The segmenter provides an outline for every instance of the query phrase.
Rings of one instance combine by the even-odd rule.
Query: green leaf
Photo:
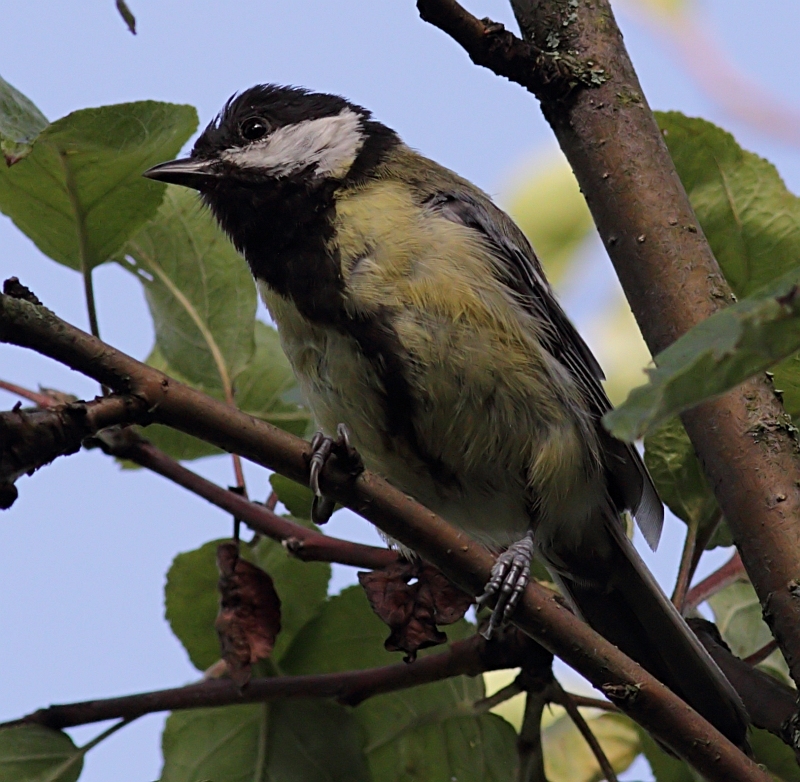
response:
[[[156,330],[156,342],[166,362],[194,385],[208,391],[222,391],[226,398],[232,393],[234,378],[248,365],[255,351],[254,329],[256,305],[255,286],[246,265],[193,192],[186,189],[169,186],[157,215],[127,243],[123,251],[127,267],[135,272],[143,283]]]
[[[217,614],[219,600],[217,586],[219,576],[216,565],[216,551],[220,539],[205,544],[198,549],[177,555],[168,571],[165,592],[166,617],[173,631],[185,648],[192,663],[200,670],[205,670],[220,658],[219,644],[214,624]],[[331,569],[328,563],[300,561],[290,556],[280,544],[262,537],[253,550],[243,544],[241,555],[256,564],[271,576],[281,601],[282,630],[278,636],[271,658],[278,664],[297,633],[318,611],[326,596]]]
[[[703,782],[702,778],[697,774],[684,762],[666,753],[650,736],[647,732],[640,728],[639,732],[642,749],[657,782]]]
[[[708,602],[714,614],[714,621],[732,652],[739,657],[746,657],[764,647],[773,637],[763,618],[761,606],[753,587],[748,582],[736,582],[709,598]],[[786,683],[790,683],[788,668],[779,650],[776,650],[760,665]]]
[[[116,0],[116,7],[127,27],[130,32],[135,35],[136,33],[136,19],[124,0]]]
[[[235,399],[238,407],[244,411],[298,436],[304,436],[309,428],[310,412],[298,403],[299,393],[298,384],[287,358],[281,348],[277,330],[257,320],[255,326],[255,351],[250,362],[235,380]]]
[[[394,664],[402,660],[398,654],[385,651],[383,644],[389,630],[372,611],[361,586],[353,586],[345,589],[338,595],[329,598],[313,620],[309,621],[296,636],[282,663],[285,672],[291,674],[328,673]]]
[[[17,163],[29,154],[33,143],[41,132],[50,123],[32,101],[0,77],[0,146],[8,166]]]
[[[491,713],[476,717],[466,716],[420,721],[385,743],[368,743],[367,752],[372,778],[384,782],[450,782],[455,779],[459,782],[507,782],[513,779],[516,765],[516,733],[508,722]]]
[[[198,125],[194,107],[147,101],[77,111],[47,126],[37,138],[29,155],[12,168],[0,168],[0,209],[49,257],[74,269],[90,269],[108,260],[138,228],[154,215],[163,197],[164,186],[141,177],[141,172],[155,163],[174,157]]]
[[[651,382],[632,391],[625,403],[604,416],[604,425],[616,436],[624,440],[633,441],[656,428],[660,423],[704,400],[721,394],[800,349],[800,298],[797,294],[800,270],[793,270],[757,294],[723,310],[697,325],[656,357],[657,368],[649,371]],[[791,427],[791,420],[788,415],[786,425]]]
[[[774,166],[758,156],[739,147],[732,135],[705,120],[687,117],[678,112],[657,113],[657,118],[673,160],[705,234],[725,276],[738,298],[750,295],[800,264],[800,200],[788,190]]]
[[[319,780],[323,782],[368,782],[370,778],[362,751],[363,737],[350,712],[344,708],[329,702],[313,700],[293,700],[273,703],[176,712],[168,718],[162,740],[164,760],[161,782],[199,782],[210,779],[219,782],[247,782],[273,780]]]
[[[696,525],[701,538],[709,527],[716,524],[721,512],[690,441],[678,417],[669,420],[644,439],[646,465],[662,499],[674,514],[689,526]],[[726,524],[722,520],[717,527],[708,543],[707,548],[732,545],[732,539]]]
[[[474,716],[472,707],[484,694],[482,678],[461,676],[403,691],[370,698],[355,709],[355,715],[367,736],[367,754],[374,780],[415,779],[436,780],[509,779],[513,767],[515,732],[509,724],[495,715]],[[401,660],[398,654],[386,652],[382,646],[388,630],[370,609],[362,589],[354,586],[329,599],[317,616],[300,631],[281,662],[284,671],[291,674],[326,673],[395,664]],[[461,622],[446,628],[452,640],[475,632],[467,622]],[[440,654],[441,648],[421,653]]]
[[[309,488],[276,473],[272,473],[269,479],[271,485],[277,496],[292,516],[304,519],[310,519],[312,506],[314,497],[313,493]]]
[[[83,754],[66,734],[40,725],[21,725],[0,730],[0,782],[74,782],[79,778],[83,764]]]
[[[787,392],[787,411],[800,413],[800,366],[795,358],[788,359],[800,346],[800,330],[792,306],[775,301],[800,279],[797,269],[800,262],[800,200],[788,191],[773,165],[738,146],[731,135],[708,122],[672,112],[658,115],[665,139],[701,225],[728,282],[737,296],[749,298],[695,328],[655,359],[658,369],[651,373],[649,385],[633,391],[625,404],[606,418],[607,426],[624,439],[634,439],[670,416],[729,389],[758,372],[786,359],[776,370],[780,389]]]
[[[800,769],[792,749],[778,738],[765,730],[758,729],[751,727],[749,733],[749,738],[756,762],[763,765],[780,779],[786,782],[800,782]]]
[[[546,777],[551,782],[596,782],[604,777],[593,753],[570,718],[564,713],[542,730]],[[641,751],[639,733],[634,723],[622,715],[606,714],[585,715],[586,720],[616,772],[620,773],[628,768]]]
[[[193,665],[203,672],[220,658],[220,648],[214,625],[218,610],[219,600],[217,586],[219,576],[216,564],[216,549],[221,540],[213,540],[197,549],[177,555],[167,573],[165,589],[165,616],[173,632],[183,645]]]

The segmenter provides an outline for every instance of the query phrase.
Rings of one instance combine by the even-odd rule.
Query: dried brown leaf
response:
[[[281,627],[280,601],[270,576],[258,567],[240,557],[237,544],[230,542],[220,544],[217,549],[217,563],[219,571],[220,610],[215,623],[220,642],[222,657],[228,665],[229,676],[241,688],[250,681],[252,664],[270,656]]]
[[[388,651],[405,651],[407,662],[414,661],[418,650],[445,643],[448,637],[436,626],[450,624],[462,618],[474,599],[451,583],[437,568],[417,561],[400,561],[379,570],[358,573],[358,577],[373,610],[392,630],[384,645]]]

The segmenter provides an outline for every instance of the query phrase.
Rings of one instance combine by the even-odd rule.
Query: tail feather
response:
[[[601,547],[608,553],[599,561],[581,562],[559,550],[558,555],[561,564],[557,578],[565,593],[588,624],[640,664],[702,715],[735,744],[747,748],[746,731],[749,720],[741,699],[711,657],[661,590],[615,519],[606,525],[610,545]]]

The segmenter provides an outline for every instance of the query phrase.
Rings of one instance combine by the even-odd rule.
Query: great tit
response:
[[[199,137],[189,157],[155,166],[145,176],[195,189],[248,262],[310,408],[322,429],[332,435],[343,422],[366,465],[443,517],[501,553],[486,592],[500,597],[491,622],[506,619],[529,577],[532,554],[541,560],[580,616],[688,702],[738,745],[743,745],[747,719],[739,697],[656,584],[625,534],[622,513],[631,511],[652,548],[659,540],[664,510],[638,452],[605,432],[600,420],[609,407],[600,366],[559,305],[528,241],[516,224],[476,186],[406,146],[394,131],[373,119],[369,111],[342,98],[291,87],[261,84],[233,97]]]

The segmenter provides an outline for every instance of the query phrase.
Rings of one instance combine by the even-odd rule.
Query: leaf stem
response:
[[[63,775],[79,761],[82,761],[85,756],[90,750],[122,728],[130,723],[138,717],[128,717],[121,720],[104,731],[86,744],[79,748],[78,752],[69,757],[66,761],[54,769],[50,774],[45,777],[41,778],[39,782],[59,782],[63,777]]]
[[[267,755],[267,746],[269,729],[270,713],[270,704],[266,702],[262,704],[262,712],[259,727],[259,731],[256,761],[254,765],[253,782],[263,782],[264,772],[266,767]]]
[[[90,331],[95,337],[99,337],[99,328],[95,300],[92,276],[93,260],[90,251],[84,211],[81,206],[73,173],[67,161],[67,153],[63,150],[59,150],[58,154],[64,171],[66,190],[76,223],[80,265],[80,269],[83,279]]]
[[[692,561],[690,572],[689,583],[690,584],[702,556],[709,542],[712,538],[719,527],[723,520],[722,512],[718,509],[715,516],[710,523],[704,526],[702,530],[698,530],[694,554]]]
[[[151,271],[182,306],[200,332],[212,356],[223,390],[225,400],[229,405],[236,407],[233,385],[224,356],[211,331],[189,299],[166,273],[159,263],[145,252],[139,245],[133,245],[139,255],[145,262]],[[246,495],[246,487],[241,458],[237,453],[231,453],[232,458],[236,487]]]

